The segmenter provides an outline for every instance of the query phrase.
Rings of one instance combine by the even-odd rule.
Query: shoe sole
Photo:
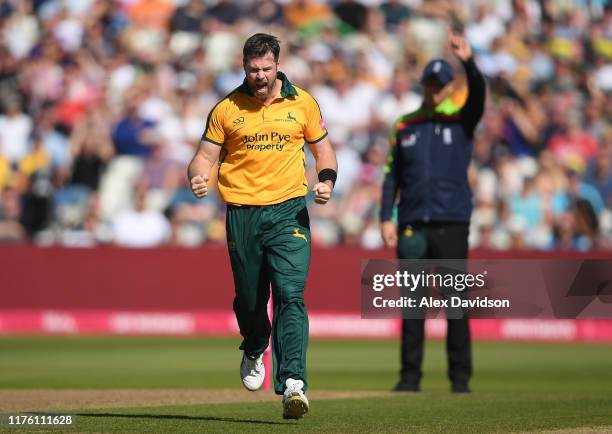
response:
[[[252,388],[248,386],[243,382],[242,381],[243,386],[247,391],[254,392],[259,390],[262,386],[263,382],[258,386],[256,388]]]
[[[309,408],[308,404],[299,396],[293,396],[288,398],[285,402],[283,406],[284,409],[283,414],[283,419],[298,419],[308,412]]]

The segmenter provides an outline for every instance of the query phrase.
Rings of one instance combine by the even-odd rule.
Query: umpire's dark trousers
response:
[[[403,225],[398,226],[398,258],[403,259],[467,259],[469,225],[462,223],[431,222],[419,224]],[[461,319],[448,319],[448,324],[446,344],[448,363],[448,376],[452,383],[458,385],[467,385],[472,373],[471,340],[467,316]],[[422,376],[422,367],[424,343],[424,318],[418,319],[404,319],[402,323],[401,364],[401,383],[418,386]]]

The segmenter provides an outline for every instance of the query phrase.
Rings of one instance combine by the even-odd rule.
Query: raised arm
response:
[[[486,88],[484,77],[478,69],[473,58],[471,47],[465,38],[450,31],[449,32],[449,40],[452,51],[461,61],[465,70],[467,80],[468,96],[465,104],[461,111],[461,123],[468,137],[472,137],[475,129],[483,114],[485,102]]]

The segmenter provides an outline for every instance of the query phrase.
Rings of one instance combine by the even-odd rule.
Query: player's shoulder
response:
[[[292,83],[292,85],[296,92],[297,93],[296,98],[305,102],[306,103],[312,103],[317,104],[316,100],[308,91],[301,87]]]
[[[436,107],[436,115],[440,118],[444,120],[456,120],[459,118],[462,107],[462,105],[459,105],[449,98],[447,98],[441,103]]]
[[[404,128],[410,124],[415,123],[422,119],[424,115],[424,110],[421,108],[401,115],[394,121],[393,126],[395,131]]]
[[[244,96],[240,91],[240,87],[233,90],[219,100],[211,110],[211,114],[214,113],[221,115],[226,115],[230,113],[234,110],[237,110],[241,100]]]
[[[298,97],[313,98],[311,94],[304,88],[292,82],[291,84],[295,90],[297,94]]]
[[[241,85],[230,92],[222,98],[221,98],[217,104],[217,106],[224,107],[228,106],[235,105],[242,99],[246,96],[241,90]]]

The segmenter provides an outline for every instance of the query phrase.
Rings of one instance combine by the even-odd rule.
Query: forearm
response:
[[[462,123],[469,136],[473,135],[473,131],[480,120],[484,111],[486,91],[486,85],[485,80],[482,74],[478,69],[473,59],[473,57],[462,63],[464,67],[466,75],[468,90],[468,97],[464,106],[461,112]]]
[[[322,169],[329,168],[337,171],[338,168],[335,153],[331,152],[333,153],[320,155],[316,160],[316,164],[317,172],[321,171]]]
[[[316,162],[316,170],[318,175],[323,169],[330,169],[337,173],[338,167],[335,152],[332,147],[330,142],[326,139],[317,144],[311,149],[315,158]],[[333,188],[333,182],[329,181],[324,182]]]
[[[188,167],[188,176],[191,180],[193,177],[198,175],[208,177],[213,166],[217,161],[219,156],[220,148],[219,146],[205,141],[201,141],[198,150],[194,156]]]
[[[468,86],[470,86],[470,90],[475,90],[471,94],[473,98],[473,103],[480,101],[484,102],[485,81],[484,77],[478,68],[473,57],[470,58],[462,62],[466,75]]]
[[[381,222],[383,222],[392,220],[393,210],[395,203],[397,192],[397,188],[394,176],[389,176],[389,173],[385,178],[382,188],[382,194],[380,211],[379,216]]]
[[[400,168],[401,166],[400,161],[401,155],[398,151],[397,142],[397,138],[394,134],[392,138],[391,144],[385,165],[384,170],[385,175],[382,186],[381,204],[379,217],[381,222],[389,221],[392,220],[393,210],[396,200],[398,189],[398,177],[401,172]]]
[[[189,179],[197,175],[205,176],[209,174],[212,167],[214,163],[208,159],[203,155],[197,152],[188,166],[188,175]]]

